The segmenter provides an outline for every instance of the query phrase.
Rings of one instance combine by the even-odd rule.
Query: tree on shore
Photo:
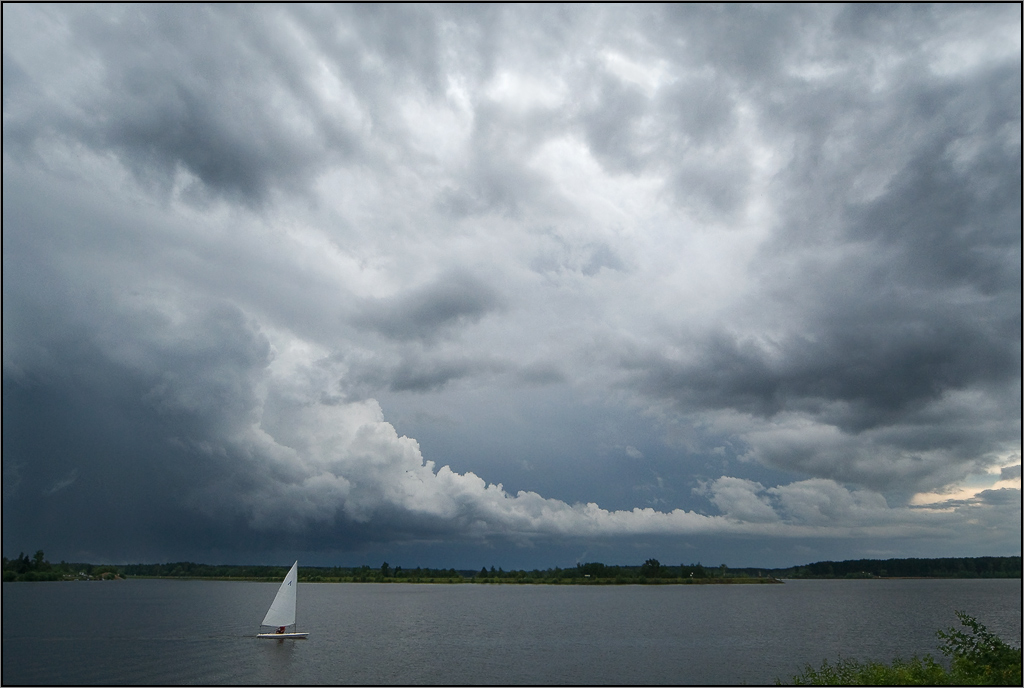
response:
[[[652,558],[645,561],[640,570],[641,575],[646,578],[656,578],[661,577],[661,563],[656,559]]]
[[[16,581],[43,581],[60,580],[69,574],[70,570],[67,564],[63,562],[55,567],[46,560],[43,550],[38,550],[31,559],[22,552],[13,560],[3,559],[3,581],[7,582]]]

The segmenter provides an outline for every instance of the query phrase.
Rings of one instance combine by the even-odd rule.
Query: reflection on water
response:
[[[965,610],[1007,640],[1019,644],[1021,629],[1021,589],[1020,580],[926,580],[792,581],[776,586],[543,586],[304,584],[299,593],[299,626],[311,634],[308,640],[255,639],[262,616],[278,588],[276,583],[149,580],[99,583],[3,583],[3,682],[57,684],[165,683],[246,684],[708,684],[767,683],[796,674],[804,664],[842,657],[887,661],[897,655],[938,654],[935,630],[957,624],[952,611]]]
[[[268,681],[273,684],[283,685],[292,682],[295,672],[293,668],[294,657],[296,653],[296,645],[302,641],[280,639],[272,640],[257,639],[259,644],[263,646],[260,651]]]

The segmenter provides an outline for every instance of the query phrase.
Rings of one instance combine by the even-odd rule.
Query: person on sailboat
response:
[[[275,632],[278,634],[284,634],[286,629],[285,625],[278,628],[279,629]]]

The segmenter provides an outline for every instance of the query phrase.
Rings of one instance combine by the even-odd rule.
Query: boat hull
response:
[[[278,639],[305,639],[309,634],[305,632],[292,632],[288,633],[260,633],[255,636],[259,638]]]

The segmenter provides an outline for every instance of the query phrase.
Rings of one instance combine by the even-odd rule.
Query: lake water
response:
[[[300,584],[298,628],[311,634],[305,641],[264,640],[253,637],[279,585],[275,583],[155,580],[101,582],[3,583],[2,678],[4,684],[758,684],[788,679],[806,664],[843,657],[887,661],[896,656],[938,654],[935,630],[958,625],[953,610],[966,610],[1011,644],[1021,638],[1021,580],[873,580],[787,581],[784,585],[608,586],[419,585],[405,584]]]

